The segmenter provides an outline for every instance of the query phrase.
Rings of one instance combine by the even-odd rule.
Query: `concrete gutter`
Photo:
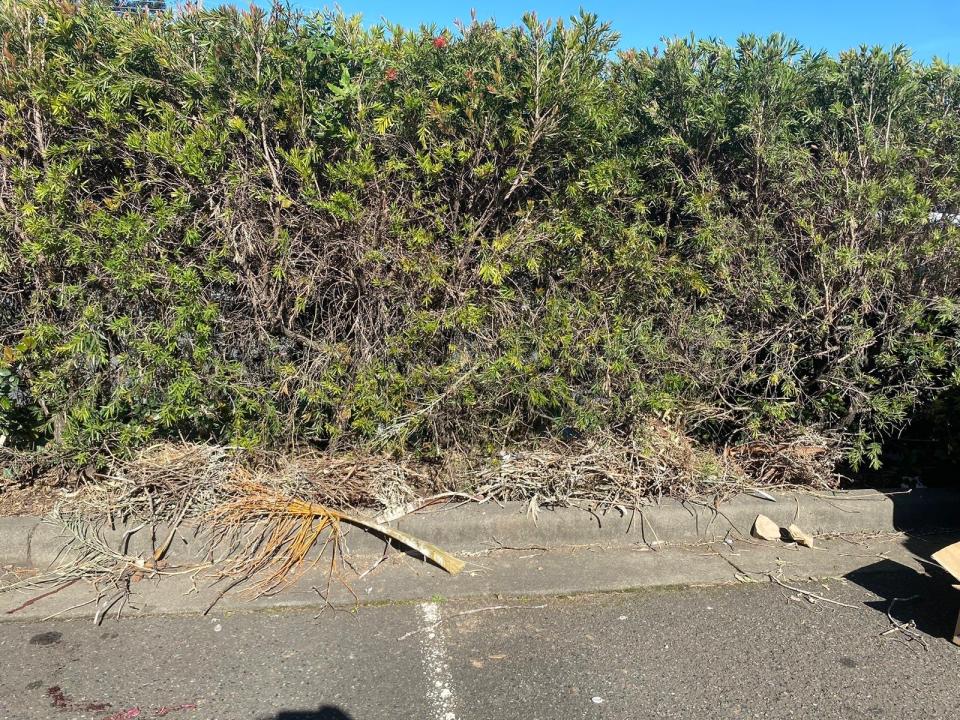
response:
[[[591,545],[630,546],[687,545],[748,536],[756,515],[761,512],[783,526],[794,522],[814,536],[848,533],[932,532],[960,528],[960,491],[924,489],[888,494],[870,490],[829,493],[788,493],[775,495],[776,502],[744,494],[715,506],[707,502],[683,502],[666,500],[634,512],[614,510],[599,513],[573,507],[540,511],[534,519],[523,502],[499,506],[492,503],[464,505],[408,515],[392,525],[454,553],[488,550],[493,547],[533,547],[557,549]],[[0,565],[45,568],[55,563],[67,543],[60,528],[37,517],[0,517]],[[101,535],[110,546],[136,556],[146,556],[168,536],[166,527],[144,528],[132,533],[129,528],[105,528]],[[188,564],[205,559],[210,549],[192,526],[181,526],[166,558],[173,564]],[[380,554],[384,548],[383,539],[353,528],[345,537],[349,552],[360,555]],[[217,556],[227,548],[214,548]]]

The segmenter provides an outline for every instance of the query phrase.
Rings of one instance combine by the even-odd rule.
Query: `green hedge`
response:
[[[960,71],[948,65],[915,63],[904,48],[851,50],[836,57],[808,52],[784,37],[743,37],[734,48],[712,41],[673,40],[662,51],[613,53],[617,36],[590,14],[550,26],[529,18],[518,28],[476,23],[452,30],[365,25],[348,17],[229,9],[121,17],[96,4],[0,0],[0,346],[0,431],[15,448],[44,447],[78,463],[171,436],[278,449],[298,444],[382,447],[426,453],[601,431],[629,437],[654,415],[709,444],[827,432],[850,448],[851,460],[876,459],[879,439],[907,422],[916,403],[957,382],[960,214]]]

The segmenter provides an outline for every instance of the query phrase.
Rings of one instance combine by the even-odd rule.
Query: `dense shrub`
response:
[[[915,403],[958,381],[957,305],[960,271],[960,71],[945,64],[916,64],[902,48],[813,55],[781,37],[741,39],[736,48],[713,42],[673,41],[661,51],[612,54],[617,37],[591,15],[550,26],[530,17],[520,28],[474,23],[455,30],[372,27],[344,17],[225,9],[154,15],[116,15],[96,4],[0,0],[0,281],[0,433],[22,448],[39,444],[77,461],[176,436],[251,446],[362,445],[427,452],[597,431],[629,436],[654,415],[709,444],[825,431],[849,447],[852,459],[875,458],[879,439],[908,420]]]

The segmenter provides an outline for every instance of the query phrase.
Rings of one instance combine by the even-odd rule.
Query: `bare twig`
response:
[[[886,636],[892,633],[897,632],[904,636],[910,641],[916,641],[920,643],[925,651],[929,649],[926,641],[916,627],[916,622],[912,619],[905,623],[900,622],[895,619],[892,614],[894,606],[897,602],[908,602],[921,597],[918,595],[903,598],[895,597],[890,599],[890,603],[887,609],[886,614],[890,622],[894,627],[879,634],[882,636]]]
[[[856,606],[822,596],[816,593],[792,586],[782,582],[772,574],[768,575],[771,581],[784,588],[816,600],[825,602],[831,604],[854,609],[861,609]]]
[[[75,584],[80,578],[75,578],[60,585],[49,591],[34,597],[17,607],[7,611],[6,614],[13,614],[28,607],[41,600],[57,593]]]

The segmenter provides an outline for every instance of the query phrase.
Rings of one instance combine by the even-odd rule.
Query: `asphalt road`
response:
[[[210,617],[178,616],[110,620],[98,627],[88,620],[0,623],[0,717],[21,720],[36,718],[130,718],[145,717],[287,720],[526,720],[568,718],[898,718],[957,718],[960,711],[960,649],[945,640],[960,599],[946,583],[914,573],[858,574],[847,580],[804,584],[803,588],[855,607],[808,601],[805,596],[771,584],[749,584],[528,600],[444,601],[365,607],[356,612],[260,611]],[[913,637],[893,628],[887,614],[891,597],[920,597],[894,603],[893,618],[918,625]]]

